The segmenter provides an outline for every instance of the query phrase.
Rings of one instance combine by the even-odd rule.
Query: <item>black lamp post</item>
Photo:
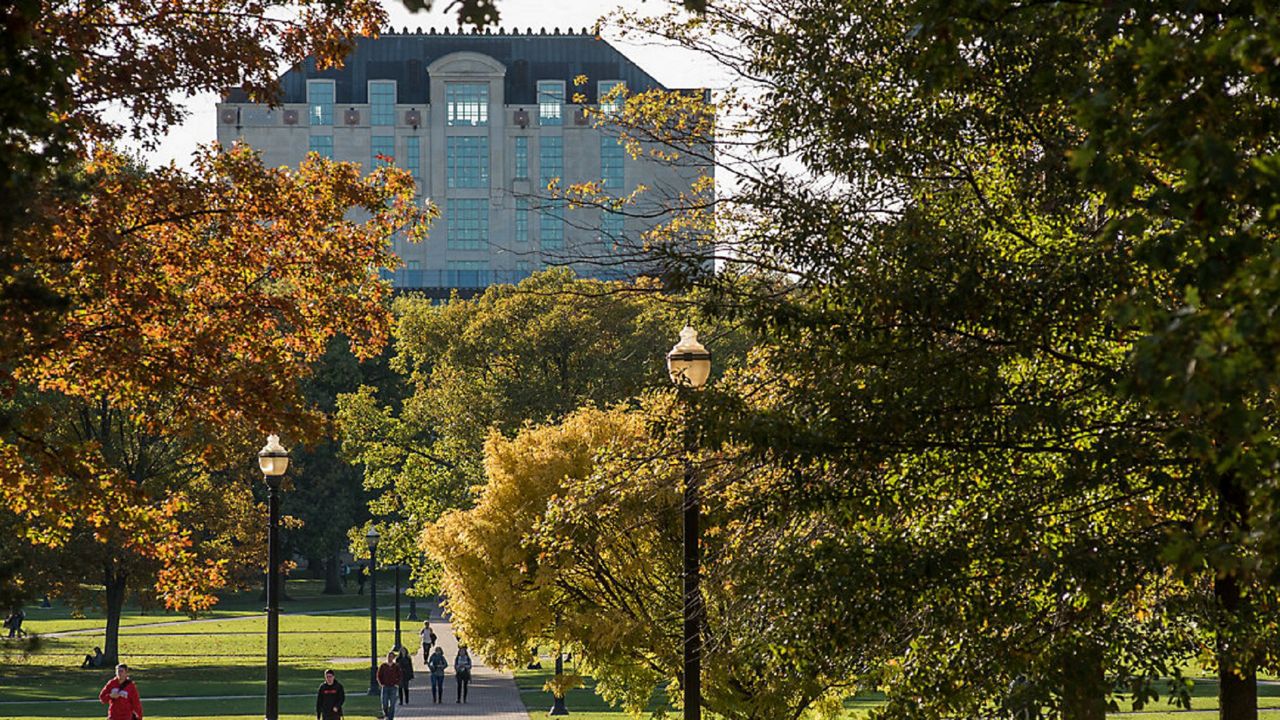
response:
[[[369,695],[376,696],[380,694],[377,678],[378,662],[377,635],[376,567],[376,551],[380,538],[376,528],[371,527],[366,536],[366,542],[370,553],[369,572],[370,594],[370,642],[371,662]]]
[[[395,568],[395,645],[398,649],[403,647],[401,640],[401,584],[400,573],[401,567],[399,563],[396,563]]]
[[[700,492],[699,481],[690,458],[693,448],[693,436],[686,430],[684,441],[686,454],[684,477],[683,529],[684,698],[683,720],[700,720],[701,692],[700,686],[702,641],[701,628],[703,621],[704,607],[699,587],[700,563]],[[680,333],[680,340],[667,355],[669,375],[678,388],[684,402],[692,401],[689,393],[704,386],[710,374],[711,356],[704,346],[698,342],[696,331],[687,325]]]
[[[280,445],[278,436],[270,434],[266,445],[258,454],[260,467],[269,491],[268,577],[266,590],[267,600],[266,677],[265,720],[278,720],[279,683],[279,606],[280,587],[279,566],[279,490],[281,479],[289,464],[288,451]]]

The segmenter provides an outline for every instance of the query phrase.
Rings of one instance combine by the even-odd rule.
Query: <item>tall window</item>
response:
[[[563,81],[548,80],[550,81],[537,81],[537,95],[539,110],[540,125],[562,125],[562,107],[565,96],[565,85]]]
[[[423,188],[420,167],[420,138],[415,136],[406,137],[406,152],[405,167],[411,175],[415,183],[415,195],[421,196]]]
[[[369,125],[396,125],[396,80],[374,80],[369,83]]]
[[[335,85],[333,81],[321,80],[309,80],[307,84],[307,93],[309,108],[309,124],[315,126],[327,126],[333,124],[333,112],[335,100]]]
[[[447,285],[451,287],[478,288],[488,284],[488,261],[475,260],[447,261]]]
[[[625,86],[625,82],[618,80],[607,80],[598,82],[597,96],[599,103],[599,107],[602,112],[608,114],[616,114],[621,110],[625,99],[621,94],[626,91],[620,91],[618,95],[612,98],[606,98],[616,87]]]
[[[519,243],[527,243],[529,240],[529,201],[525,198],[517,198],[515,210],[515,241]]]
[[[601,172],[603,187],[607,189],[616,189],[620,190],[624,188],[624,177],[625,155],[624,149],[617,138],[602,135],[600,152],[601,160]]]
[[[371,139],[371,159],[369,167],[371,170],[388,165],[393,164],[395,157],[395,138],[391,135],[386,136],[373,136]]]
[[[552,179],[563,178],[564,166],[563,137],[543,136],[540,140],[539,150],[540,176],[541,187],[545,189]]]
[[[488,99],[489,87],[487,83],[472,83],[448,82],[446,88],[447,126],[486,126],[488,119]]]
[[[309,151],[319,154],[322,157],[332,160],[334,156],[333,153],[333,137],[330,135],[313,135],[309,137]]]
[[[540,246],[544,249],[558,249],[563,248],[564,240],[564,221],[562,215],[563,204],[555,202],[549,202],[543,204],[540,210]]]
[[[518,179],[528,179],[528,137],[515,137],[515,151],[514,155],[515,159],[514,177]]]
[[[488,138],[484,136],[449,136],[446,141],[446,155],[447,187],[452,188],[486,188],[489,183],[489,165]]]
[[[486,249],[488,241],[488,199],[469,199],[451,198],[446,201],[445,219],[447,224],[446,242],[448,249]]]
[[[607,210],[602,210],[600,225],[601,239],[607,243],[612,243],[616,244],[621,241],[624,230],[624,225],[625,215]]]

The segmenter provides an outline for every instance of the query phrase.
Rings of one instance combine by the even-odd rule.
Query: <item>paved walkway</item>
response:
[[[457,642],[450,623],[444,620],[438,607],[431,602],[420,604],[419,608],[428,610],[432,628],[438,636],[438,645],[443,648],[450,667],[446,672],[445,687],[445,702],[438,704],[431,703],[430,680],[422,656],[417,634],[422,625],[412,624],[403,627],[405,645],[416,651],[414,657],[415,675],[411,683],[410,705],[397,707],[396,720],[443,717],[470,720],[530,720],[530,716],[522,703],[512,675],[492,668],[473,654],[472,679],[466,704],[456,703],[457,685],[452,665],[457,649]]]

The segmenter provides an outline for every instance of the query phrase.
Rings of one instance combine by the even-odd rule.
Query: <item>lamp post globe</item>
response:
[[[701,720],[701,668],[703,604],[700,588],[700,493],[699,480],[691,459],[694,443],[687,426],[684,435],[685,463],[684,474],[683,521],[683,666],[684,693],[683,704],[683,720]],[[692,399],[690,393],[703,387],[709,378],[711,367],[711,354],[697,339],[697,332],[689,325],[681,330],[679,340],[666,356],[669,376],[678,389],[681,400],[688,404]]]
[[[697,389],[703,387],[709,377],[711,368],[711,355],[698,340],[696,330],[690,326],[685,326],[680,332],[680,339],[666,356],[669,375],[675,385]]]
[[[375,696],[380,694],[377,680],[378,660],[377,637],[376,562],[376,550],[380,540],[380,535],[375,527],[371,527],[365,538],[370,554],[369,571],[370,595],[370,658],[371,658],[369,695]]]
[[[258,454],[259,467],[262,472],[269,491],[267,599],[266,678],[265,720],[277,720],[279,713],[279,598],[280,594],[279,559],[279,493],[282,477],[289,465],[288,451],[280,444],[278,435],[272,434]]]

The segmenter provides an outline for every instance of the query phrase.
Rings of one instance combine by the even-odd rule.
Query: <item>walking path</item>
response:
[[[396,720],[443,717],[467,720],[531,720],[521,700],[512,675],[490,667],[473,654],[472,679],[466,704],[456,703],[457,684],[452,665],[457,651],[457,641],[450,623],[442,619],[440,609],[433,603],[425,603],[419,606],[428,610],[432,628],[438,636],[437,644],[443,649],[450,666],[446,672],[445,687],[445,702],[436,705],[431,702],[429,674],[423,662],[417,634],[421,625],[404,626],[404,642],[414,653],[414,677],[411,683],[410,704],[396,708]]]

